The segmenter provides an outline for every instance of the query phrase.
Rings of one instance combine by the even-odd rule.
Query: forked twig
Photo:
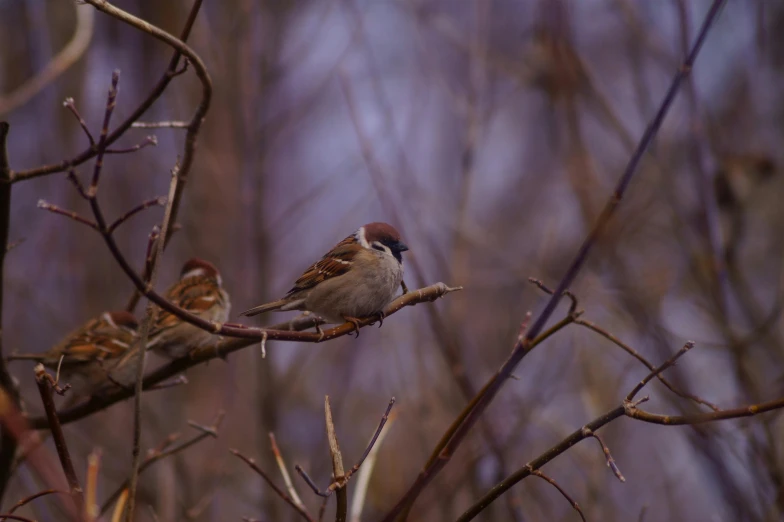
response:
[[[325,490],[321,491],[312,479],[301,466],[296,465],[295,469],[315,494],[326,499],[334,492],[338,492],[338,507],[336,520],[345,520],[347,509],[347,498],[345,509],[341,503],[341,492],[345,492],[345,487],[352,476],[359,470],[378,440],[389,418],[390,413],[395,401],[394,396],[390,401],[384,414],[374,434],[362,455],[356,464],[346,472],[343,465],[342,456],[339,449],[332,419],[329,397],[325,397],[325,416],[330,452],[333,464],[333,480]]]
[[[278,487],[272,480],[256,463],[254,459],[244,456],[239,450],[233,449],[228,450],[234,455],[243,461],[261,477],[276,494],[280,497],[296,511],[306,520],[310,522],[315,522],[315,519],[309,514],[305,508],[300,506],[285,492]]]
[[[675,365],[676,361],[696,344],[692,341],[687,341],[683,347],[671,357],[661,365],[653,370],[630,391],[626,398],[626,402],[632,402],[637,393],[655,377],[670,367]]]
[[[584,426],[583,431],[584,435],[595,438],[600,446],[606,459],[607,466],[612,470],[614,474],[621,482],[625,482],[626,480],[622,474],[610,452],[609,448],[598,434]]]

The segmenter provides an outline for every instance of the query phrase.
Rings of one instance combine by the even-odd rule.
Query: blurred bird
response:
[[[397,230],[389,224],[374,222],[364,226],[339,243],[318,261],[312,265],[298,278],[289,292],[281,299],[246,310],[240,315],[251,316],[275,310],[280,311],[298,310],[313,312],[329,323],[351,322],[359,330],[358,319],[376,315],[383,321],[383,310],[394,298],[403,281],[402,253],[409,248],[403,243]]]
[[[208,321],[224,322],[229,318],[230,302],[227,292],[222,288],[222,280],[219,272],[213,264],[201,259],[193,258],[186,262],[181,271],[180,280],[168,289],[164,297],[172,303]],[[183,321],[176,316],[164,310],[159,310],[154,324],[149,335],[148,349],[152,349],[157,353],[173,358],[183,357],[195,349],[214,342],[217,338],[214,334]]]
[[[70,384],[71,397],[75,399],[91,395],[115,386],[125,387],[132,385],[135,379],[136,362],[141,351],[138,346],[133,346],[138,339],[138,322],[131,313],[124,311],[104,312],[64,338],[61,342],[48,351],[40,354],[17,354],[9,356],[8,360],[34,360],[55,371],[60,370],[59,382]]]

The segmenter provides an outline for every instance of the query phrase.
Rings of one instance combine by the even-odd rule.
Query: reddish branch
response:
[[[148,390],[192,367],[217,358],[223,358],[236,351],[258,343],[255,339],[222,339],[214,345],[201,347],[187,357],[174,360],[151,372],[144,378],[143,389]],[[133,390],[126,388],[117,388],[108,393],[91,397],[88,401],[58,413],[60,422],[64,424],[76,421],[133,396]],[[447,287],[442,283],[437,283],[428,287],[410,291],[394,300],[385,310],[386,317],[394,314],[405,307],[435,300],[449,292],[457,290]],[[310,316],[274,325],[265,331],[297,333],[305,333],[298,330],[312,329],[315,324],[314,318]],[[352,325],[342,325],[335,328],[324,330],[325,335],[335,336],[347,334],[354,330]],[[34,429],[46,429],[48,425],[46,417],[35,417],[28,420]],[[316,338],[313,342],[317,342],[318,334],[307,333],[308,338]],[[371,320],[359,322],[364,325]]]

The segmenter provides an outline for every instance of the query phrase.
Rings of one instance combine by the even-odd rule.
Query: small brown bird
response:
[[[130,386],[134,381],[137,360],[141,350],[133,344],[138,340],[138,322],[131,313],[124,311],[104,312],[64,338],[61,342],[48,351],[40,354],[20,354],[8,356],[8,360],[34,360],[55,371],[60,367],[60,382],[70,384],[72,397],[77,398],[88,396],[115,386]]]
[[[201,259],[193,258],[186,262],[181,271],[180,280],[169,288],[165,295],[166,299],[193,314],[210,321],[224,322],[229,318],[230,302],[227,292],[222,288],[222,280],[219,272],[213,264]],[[163,310],[159,310],[155,323],[150,332],[147,347],[163,355],[173,358],[183,357],[198,347],[210,344],[218,338],[214,334],[183,321],[174,315]]]
[[[309,311],[320,316],[329,323],[353,322],[358,329],[357,319],[377,315],[383,320],[383,310],[394,298],[403,281],[403,269],[401,253],[408,250],[396,229],[389,224],[376,222],[364,226],[339,243],[318,261],[312,265],[298,278],[289,292],[281,299],[249,309],[240,315],[251,316],[271,311],[287,311],[292,310]]]

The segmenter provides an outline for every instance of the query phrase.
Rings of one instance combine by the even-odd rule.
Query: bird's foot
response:
[[[379,311],[381,312],[378,312],[377,316],[379,324],[379,328],[383,325],[383,321],[385,317],[385,313],[383,311]]]
[[[319,338],[317,342],[321,342],[324,338],[325,334],[319,323],[318,322],[314,325],[316,330],[316,331],[319,335]]]
[[[351,323],[354,327],[355,337],[358,338],[360,328],[359,319],[354,317],[348,316],[343,316],[343,318],[346,322]]]

